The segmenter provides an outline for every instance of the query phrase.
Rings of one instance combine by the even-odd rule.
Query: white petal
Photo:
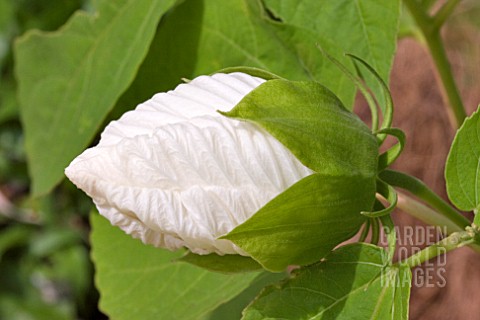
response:
[[[110,123],[102,134],[100,143],[77,157],[66,170],[67,176],[80,188],[92,197],[100,213],[128,233],[144,242],[174,250],[184,246],[196,253],[205,254],[213,252],[221,254],[244,253],[229,241],[216,239],[243,222],[274,197],[312,171],[304,166],[279,142],[263,129],[251,123],[229,119],[219,114],[216,110],[229,111],[248,93],[265,80],[240,73],[198,77],[187,84],[180,85],[173,91],[158,94],[132,111],[126,113],[117,121]]]

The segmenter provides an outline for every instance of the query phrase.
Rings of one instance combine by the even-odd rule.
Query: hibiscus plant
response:
[[[458,211],[479,211],[480,113],[467,117],[459,99],[441,43],[438,30],[459,1],[447,1],[435,11],[434,1],[404,0],[411,17],[432,52],[451,107],[452,123],[460,125],[445,167],[448,195],[455,208],[414,177],[390,168],[407,144],[403,130],[392,127],[394,104],[387,85],[400,21],[401,3],[397,0],[327,1],[263,0],[201,1],[147,0],[98,0],[76,13],[58,32],[27,32],[15,45],[16,72],[33,198],[48,194],[65,176],[93,200],[90,239],[101,311],[116,319],[407,319],[413,268],[458,247],[480,248],[480,215],[471,222]],[[400,260],[395,254],[397,235],[391,216],[401,195],[406,212],[444,231],[442,240]],[[361,92],[371,111],[368,125],[352,111],[356,91]]]

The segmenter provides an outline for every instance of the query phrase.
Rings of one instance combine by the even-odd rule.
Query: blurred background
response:
[[[66,180],[49,195],[36,199],[29,198],[29,180],[23,144],[22,126],[17,104],[12,47],[14,39],[29,29],[56,30],[78,9],[91,10],[90,0],[71,0],[55,1],[54,6],[50,0],[0,0],[0,253],[0,319],[100,319],[105,318],[97,308],[98,294],[93,284],[94,270],[89,258],[89,236],[88,213],[92,205],[90,200]],[[410,36],[416,33],[406,16],[402,23],[390,84],[396,108],[394,125],[407,132],[407,148],[396,164],[396,168],[420,178],[446,199],[443,171],[446,157],[455,132],[448,119],[445,105],[430,56],[422,43]],[[480,312],[480,299],[476,288],[480,287],[480,255],[466,247],[447,254],[446,288],[413,287],[410,314],[412,319],[477,319]],[[475,110],[480,102],[480,0],[464,0],[444,26],[443,36],[458,86],[469,115]],[[394,218],[401,226],[421,223],[398,210]],[[356,111],[366,119],[368,111],[362,100],[358,99]]]
[[[0,0],[0,67],[1,71],[0,84],[0,319],[102,319],[97,309],[98,294],[93,285],[93,267],[89,258],[88,234],[89,236],[88,215],[92,202],[69,183],[64,182],[50,195],[34,200],[29,198],[29,180],[23,143],[22,125],[19,116],[16,94],[16,84],[13,72],[14,65],[12,47],[16,37],[33,28],[43,30],[56,30],[78,9],[90,10],[89,1],[73,0],[52,1],[48,0]]]

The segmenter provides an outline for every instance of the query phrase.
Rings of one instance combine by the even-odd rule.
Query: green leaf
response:
[[[251,75],[252,76],[261,78],[267,80],[278,79],[282,79],[279,76],[272,73],[259,68],[251,67],[240,66],[238,67],[231,67],[225,68],[216,72],[217,73],[230,73],[239,72]]]
[[[473,223],[474,224],[477,226],[480,226],[480,214],[478,214],[478,210],[475,214],[474,218]]]
[[[231,300],[221,305],[209,314],[209,316],[204,320],[226,320],[241,319],[243,310],[250,304],[265,286],[273,284],[283,279],[287,276],[285,273],[274,273],[262,272],[252,281],[251,285]]]
[[[214,253],[206,255],[199,255],[189,252],[176,261],[189,263],[198,267],[204,268],[211,271],[215,272],[228,273],[240,273],[244,272],[259,271],[263,268],[254,260],[252,258],[238,255],[227,255],[221,256]]]
[[[0,85],[0,124],[1,124],[10,120],[18,118],[18,104],[16,98],[16,93],[15,88],[12,82],[8,80],[6,81],[2,81]]]
[[[22,120],[25,132],[25,141],[32,182],[32,194],[36,196],[46,193],[63,178],[63,170],[74,157],[88,146],[100,124],[122,93],[127,89],[146,54],[160,18],[175,2],[174,0],[161,1],[157,0],[138,1],[126,0],[113,1],[100,0],[96,2],[97,11],[95,15],[79,11],[59,31],[51,33],[31,31],[18,40],[15,47],[16,73],[19,85],[19,93]]]
[[[139,241],[132,238],[113,226],[105,219],[97,214],[91,214],[91,221],[94,229],[91,236],[92,250],[92,257],[96,267],[96,284],[101,294],[100,308],[113,319],[201,319],[221,304],[228,301],[243,291],[258,274],[254,272],[236,275],[225,275],[204,270],[185,263],[175,262],[184,252],[171,252],[143,244]]]
[[[478,109],[472,116],[468,117],[457,132],[449,153],[446,164],[445,173],[448,197],[460,210],[469,211],[474,209],[478,210],[480,206],[480,114]]]
[[[28,241],[28,240],[32,233],[32,229],[27,226],[23,225],[13,225],[1,231],[0,236],[0,263],[3,256],[7,251],[13,247],[25,245]]]
[[[305,265],[318,261],[332,250],[337,245],[353,236],[358,230],[366,218],[359,213],[363,210],[370,210],[373,204],[375,189],[375,180],[368,179],[358,176],[346,176],[338,177],[321,174],[314,174],[303,179],[269,202],[248,220],[223,237],[230,240],[247,252],[267,269],[275,272],[284,270],[287,266],[292,264]]]
[[[321,263],[298,270],[292,278],[276,285],[266,288],[249,307],[245,310],[243,320],[275,319],[408,319],[408,303],[410,291],[411,273],[409,267],[389,266],[388,254],[381,248],[371,245],[358,243],[339,248],[333,252]]]
[[[54,282],[61,283],[68,288],[70,299],[75,301],[80,304],[82,303],[86,303],[86,299],[89,295],[90,284],[93,276],[93,271],[89,259],[89,254],[85,247],[80,245],[76,245],[58,251],[48,256],[48,269],[46,268],[45,272],[49,279]],[[38,273],[40,268],[36,268]]]
[[[231,0],[227,1],[205,0],[201,1],[186,1],[177,7],[162,23],[160,30],[163,47],[167,49],[157,59],[158,74],[169,78],[193,77],[202,74],[208,74],[227,67],[242,66],[256,67],[293,80],[317,80],[336,93],[347,107],[353,107],[355,87],[334,65],[324,58],[317,48],[318,42],[327,51],[347,65],[353,72],[353,65],[342,55],[348,52],[362,57],[380,73],[384,80],[388,80],[389,71],[391,67],[396,44],[396,34],[400,8],[398,0],[385,1],[379,5],[378,1],[372,0],[363,1],[359,4],[348,0],[326,1],[328,0],[289,1]],[[374,88],[380,88],[370,76],[367,82]],[[270,16],[273,11],[283,21],[278,21]]]
[[[279,79],[268,81],[258,87],[246,96],[230,111],[223,114],[229,117],[252,121],[262,126],[287,147],[304,165],[317,172],[329,175],[359,175],[373,179],[377,171],[378,145],[377,140],[368,127],[354,114],[346,109],[335,95],[325,87],[315,82],[295,82]]]
[[[348,107],[353,107],[353,100],[346,99],[347,89],[351,84],[344,76],[330,66],[328,62],[313,58],[315,53],[303,40],[309,38],[338,59],[345,53],[353,54],[368,62],[381,76],[387,83],[396,45],[396,38],[400,13],[400,1],[395,0],[379,2],[375,0],[364,0],[360,1],[340,0],[335,1],[323,0],[264,0],[265,5],[275,18],[282,21],[284,25],[289,27],[279,32],[278,37],[291,44],[292,40],[298,42],[291,47],[294,51],[320,82],[336,93]],[[381,87],[372,75],[364,74],[366,81],[380,99],[378,99],[382,104],[384,95]],[[345,65],[347,60],[341,60]],[[329,80],[332,76],[335,80]],[[339,19],[343,23],[338,23]]]
[[[45,228],[42,233],[35,236],[30,248],[30,254],[37,257],[47,257],[65,248],[73,245],[80,242],[81,239],[77,232],[70,229],[63,229],[53,228],[49,229]]]
[[[73,310],[63,301],[54,305],[45,302],[39,297],[25,299],[25,297],[19,297],[8,293],[5,295],[0,296],[0,315],[2,319],[17,320],[31,319],[40,320],[70,320],[75,318]]]
[[[425,41],[423,34],[406,6],[403,4],[401,9],[401,13],[399,23],[398,38],[400,39],[408,37],[412,37],[416,39],[422,43]]]
[[[10,39],[15,20],[14,10],[14,6],[12,1],[6,0],[0,0],[0,70],[3,69],[6,55],[9,51],[11,43],[10,44]]]

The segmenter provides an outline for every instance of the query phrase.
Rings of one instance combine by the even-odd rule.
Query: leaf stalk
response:
[[[421,265],[422,263],[442,254],[444,254],[452,250],[463,246],[472,244],[476,242],[476,238],[478,234],[478,230],[476,230],[472,227],[467,227],[466,230],[452,233],[451,235],[428,247],[422,250],[402,261],[397,264],[410,267],[411,268]]]

